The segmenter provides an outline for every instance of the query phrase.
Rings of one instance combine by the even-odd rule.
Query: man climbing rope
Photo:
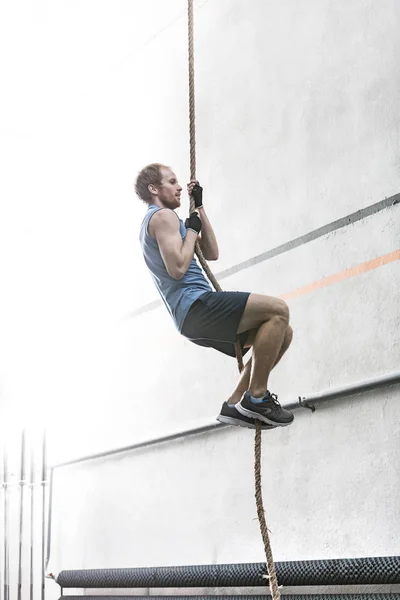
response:
[[[235,356],[235,343],[239,341],[243,354],[252,348],[253,354],[243,369],[238,383],[230,398],[224,402],[217,420],[225,423],[255,429],[255,419],[263,422],[262,429],[289,425],[294,418],[291,412],[281,407],[276,396],[268,391],[268,378],[271,371],[289,347],[292,339],[292,329],[289,324],[289,311],[287,305],[280,299],[268,296],[244,292],[216,292],[212,290],[197,262],[194,253],[197,240],[206,260],[218,260],[218,245],[214,232],[203,205],[203,190],[197,181],[192,181],[187,185],[188,194],[194,198],[196,211],[183,223],[174,211],[181,205],[181,187],[174,172],[167,166],[157,163],[146,166],[138,175],[135,187],[137,195],[149,206],[140,231],[140,240],[145,261],[155,284],[180,333],[194,343],[206,347],[211,347],[230,356]]]

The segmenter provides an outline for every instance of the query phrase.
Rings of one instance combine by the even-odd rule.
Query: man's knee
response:
[[[289,312],[289,308],[285,301],[279,298],[267,298],[265,304],[265,321],[275,317],[285,321],[288,325],[290,316]]]
[[[291,326],[289,325],[288,325],[286,330],[285,337],[285,343],[289,346],[292,341],[293,337],[293,330]]]
[[[286,322],[289,328],[289,322],[290,314],[288,305],[283,300],[279,299],[276,300],[275,312],[275,316]]]
[[[289,309],[286,303],[279,298],[255,294],[250,294],[249,298],[247,303],[238,328],[238,333],[242,333],[243,331],[256,330],[264,323],[272,319],[282,321],[287,325],[289,324]]]

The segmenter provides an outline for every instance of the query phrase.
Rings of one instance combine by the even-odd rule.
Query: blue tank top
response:
[[[140,241],[145,261],[154,282],[179,331],[181,331],[186,316],[192,304],[196,300],[203,294],[212,290],[195,258],[192,259],[188,269],[182,279],[177,280],[170,276],[167,271],[160,252],[157,241],[149,234],[148,229],[149,222],[152,216],[159,210],[172,210],[170,209],[163,209],[157,205],[151,204],[148,208],[146,215],[142,223],[140,233]],[[183,223],[175,213],[180,225],[180,233],[183,242],[186,236],[186,228]]]

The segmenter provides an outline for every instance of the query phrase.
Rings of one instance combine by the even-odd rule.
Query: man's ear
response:
[[[157,195],[158,193],[158,191],[155,185],[153,184],[149,184],[148,187],[149,192],[153,195]]]

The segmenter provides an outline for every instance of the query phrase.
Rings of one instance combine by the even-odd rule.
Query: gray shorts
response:
[[[246,292],[227,292],[206,292],[195,301],[190,308],[183,325],[182,334],[195,344],[206,347],[210,347],[235,358],[235,343],[239,340],[243,355],[249,350],[243,347],[250,332],[243,332],[238,335],[237,331],[250,294]]]

